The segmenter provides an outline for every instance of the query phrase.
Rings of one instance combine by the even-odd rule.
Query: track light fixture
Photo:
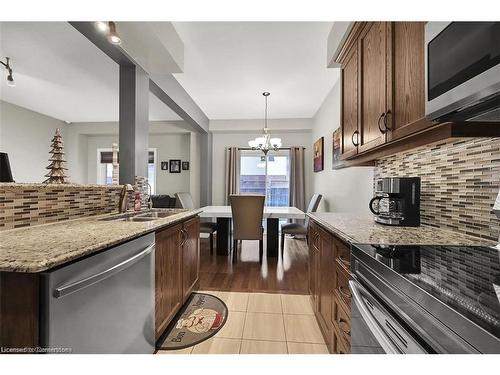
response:
[[[10,58],[8,57],[6,57],[6,62],[0,61],[0,62],[6,69],[8,73],[7,76],[7,85],[11,87],[14,87],[16,84],[13,78],[12,71],[12,69],[10,65]]]
[[[110,43],[117,45],[121,44],[121,39],[118,34],[116,30],[116,26],[115,22],[111,21],[107,22],[99,21],[95,23],[98,30],[106,35],[107,38]]]

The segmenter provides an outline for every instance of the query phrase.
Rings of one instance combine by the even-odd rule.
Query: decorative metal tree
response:
[[[44,176],[48,178],[43,182],[45,183],[62,184],[69,183],[69,177],[64,173],[67,169],[65,166],[66,161],[64,158],[64,147],[61,134],[59,129],[56,129],[55,135],[52,139],[52,148],[49,153],[53,155],[49,160],[51,164],[45,168],[49,170],[49,173]]]

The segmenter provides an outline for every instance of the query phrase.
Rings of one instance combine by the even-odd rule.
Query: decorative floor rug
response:
[[[228,314],[228,309],[224,302],[217,297],[209,294],[201,293],[192,293],[187,301],[174,318],[158,342],[160,343],[157,349],[168,350],[174,350],[183,349],[197,344],[213,336],[223,327],[226,322]]]

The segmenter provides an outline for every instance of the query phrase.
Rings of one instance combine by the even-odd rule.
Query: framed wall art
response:
[[[169,161],[169,172],[172,173],[181,173],[181,160],[177,159],[172,159],[170,160]]]
[[[313,147],[314,152],[313,157],[314,168],[314,172],[318,172],[323,171],[324,167],[324,137],[320,137],[314,144],[314,149]]]

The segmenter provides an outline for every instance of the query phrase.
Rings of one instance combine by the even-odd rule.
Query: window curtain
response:
[[[305,170],[304,155],[305,151],[304,147],[290,147],[290,181],[289,198],[290,206],[293,206],[305,212]]]
[[[225,189],[224,204],[229,206],[229,196],[232,194],[239,194],[240,164],[240,150],[236,147],[227,147],[225,153]]]

